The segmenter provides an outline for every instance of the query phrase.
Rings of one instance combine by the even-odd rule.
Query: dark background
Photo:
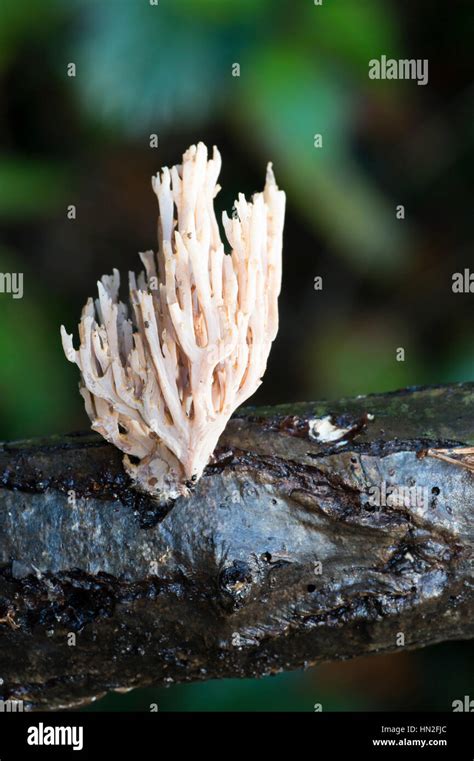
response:
[[[263,384],[251,403],[288,402],[388,390],[407,385],[474,380],[473,295],[452,293],[452,274],[474,266],[470,185],[473,161],[472,11],[471,2],[360,0],[275,0],[159,0],[155,7],[146,0],[1,0],[0,15],[0,272],[24,272],[24,299],[0,293],[0,438],[9,439],[69,431],[89,425],[77,389],[78,371],[64,359],[59,338],[60,322],[71,331],[98,277],[113,270],[140,269],[137,252],[155,247],[156,205],[149,178],[163,165],[177,163],[187,146],[200,140],[218,146],[224,159],[217,208],[230,210],[237,193],[263,189],[266,162],[272,159],[278,183],[287,193],[281,325]],[[457,642],[420,651],[321,666],[310,671],[254,681],[232,681],[146,690],[104,698],[94,708],[145,709],[157,702],[161,710],[310,710],[319,702],[325,710],[450,709],[452,701],[473,692],[473,646]],[[395,58],[429,58],[429,83],[369,80],[368,61],[383,55]],[[396,220],[396,205],[405,204],[406,220]],[[77,206],[77,220],[66,218],[69,204]],[[323,134],[323,149],[314,148],[314,134]],[[313,280],[323,276],[323,291],[314,291]],[[76,63],[76,77],[67,77],[67,64]],[[158,134],[159,149],[149,148],[152,133]],[[405,348],[405,362],[395,361],[398,347]],[[232,63],[240,63],[241,77],[232,77]]]

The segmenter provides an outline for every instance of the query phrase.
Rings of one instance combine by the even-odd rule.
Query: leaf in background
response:
[[[61,5],[57,0],[49,0],[45,2],[41,0],[29,0],[26,5],[18,0],[1,0],[0,5],[0,71],[4,70],[12,58],[16,55],[19,45],[24,43],[29,39],[37,39],[42,36],[48,38],[54,27],[55,22],[61,18],[65,4]]]
[[[215,22],[219,23],[224,22],[244,23],[250,18],[254,23],[257,18],[262,18],[268,22],[269,14],[273,15],[274,11],[274,4],[273,0],[239,0],[235,2],[228,0],[179,0],[178,4],[175,0],[160,0],[164,9],[166,1],[170,4],[173,3],[178,13],[187,16],[191,15],[194,24],[195,18],[205,19],[209,22]]]
[[[49,162],[6,156],[0,157],[0,217],[4,217],[10,220],[39,216],[55,210],[66,201],[68,185],[68,175],[66,170],[62,167]]]
[[[32,271],[24,273],[24,294],[22,299],[13,299],[12,294],[0,293],[0,437],[8,439],[53,433],[69,428],[79,408],[78,395],[75,391],[73,377],[63,355],[59,333],[59,320],[55,318],[55,309],[42,307],[35,297],[36,279]],[[0,272],[19,272],[22,268],[18,258],[3,249],[0,253]]]
[[[224,35],[196,10],[193,14],[183,15],[183,10],[173,4],[160,3],[157,7],[139,2],[113,2],[96,0],[78,4],[85,12],[85,24],[78,43],[78,71],[77,80],[89,112],[130,134],[143,134],[145,129],[160,130],[165,126],[186,127],[188,119],[194,128],[219,106],[222,82],[229,78],[233,52],[233,37]]]
[[[423,362],[423,357],[411,341],[406,327],[394,321],[389,323],[370,312],[364,320],[348,314],[345,319],[334,319],[319,330],[309,332],[304,351],[311,366],[307,385],[310,390],[316,379],[319,387],[319,393],[324,397],[336,398],[360,394],[377,393],[430,382],[430,374]],[[396,349],[399,345],[406,349],[406,361],[400,362],[396,360]]]
[[[474,381],[474,341],[472,327],[471,325],[465,332],[453,336],[447,353],[443,358],[437,357],[437,364],[441,363],[441,373],[437,372],[440,377],[440,382],[449,383],[460,381]]]
[[[274,44],[258,53],[247,67],[249,73],[242,94],[242,100],[237,130],[243,140],[256,134],[267,155],[275,160],[279,180],[288,192],[289,202],[297,205],[305,214],[311,224],[327,236],[334,245],[357,266],[363,269],[370,266],[374,272],[395,270],[403,264],[406,245],[406,225],[402,225],[395,219],[395,202],[383,196],[351,152],[351,132],[355,99],[347,87],[321,60],[310,63],[299,48]],[[323,134],[323,148],[314,148],[313,137],[317,133]]]
[[[383,0],[339,0],[335,2],[328,2],[319,7],[311,4],[305,4],[297,18],[297,32],[301,42],[312,45],[312,53],[334,60],[335,64],[339,63],[346,76],[361,75],[368,81],[368,62],[371,58],[379,56],[383,53],[398,58],[399,38],[399,30],[391,4]],[[346,70],[349,63],[353,68]]]

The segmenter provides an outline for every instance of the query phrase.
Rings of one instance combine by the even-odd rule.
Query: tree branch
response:
[[[2,445],[0,455],[0,696],[22,700],[33,707],[56,708],[77,705],[113,689],[232,676],[253,677],[336,659],[474,636],[473,568],[474,474],[467,468],[425,452],[474,445],[474,383],[446,387],[410,390],[339,401],[242,410],[232,418],[204,475],[189,498],[162,505],[133,489],[121,466],[121,454],[97,436],[82,434]],[[402,504],[385,504],[393,485]],[[332,441],[317,440],[318,429]],[[316,420],[333,415],[323,426]]]

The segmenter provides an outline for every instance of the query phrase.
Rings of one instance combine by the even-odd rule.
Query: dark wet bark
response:
[[[83,434],[3,445],[0,450],[0,697],[21,699],[33,707],[56,708],[77,705],[111,689],[234,676],[253,677],[330,660],[474,636],[473,596],[474,472],[423,454],[426,450],[474,445],[474,383],[447,387],[413,390],[339,401],[242,410],[231,420],[209,467],[189,498],[166,506],[134,491],[122,469],[120,453],[95,435]],[[383,483],[412,488],[408,505],[370,505],[368,490]],[[340,428],[351,428],[343,442],[321,443],[311,437],[311,419],[329,414]]]

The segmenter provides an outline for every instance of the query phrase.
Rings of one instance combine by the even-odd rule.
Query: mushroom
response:
[[[165,168],[151,180],[158,202],[158,252],[149,251],[139,254],[145,269],[137,276],[129,272],[129,307],[118,300],[120,277],[117,270],[98,281],[98,299],[86,301],[79,324],[80,348],[75,351],[72,338],[61,325],[62,344],[68,360],[78,365],[81,373],[80,391],[94,430],[125,453],[124,467],[139,489],[166,500],[187,494],[190,484],[199,480],[233,411],[258,389],[278,327],[278,297],[280,290],[285,195],[276,185],[271,163],[267,168],[265,189],[249,201],[240,193],[231,219],[223,213],[223,227],[232,251],[225,253],[214,209],[222,158],[215,146],[210,160],[205,144],[201,143],[186,150],[181,165]]]

